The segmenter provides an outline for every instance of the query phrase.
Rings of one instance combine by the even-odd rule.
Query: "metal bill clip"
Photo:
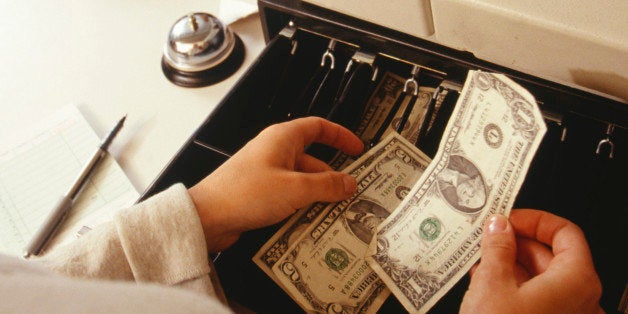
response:
[[[615,125],[611,123],[609,123],[607,127],[606,133],[606,137],[599,141],[599,142],[596,149],[596,154],[599,155],[602,147],[606,145],[608,145],[610,150],[609,154],[609,158],[613,159],[614,155],[614,144],[611,139],[611,137],[614,131]]]

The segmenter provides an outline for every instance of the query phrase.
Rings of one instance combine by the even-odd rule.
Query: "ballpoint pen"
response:
[[[73,202],[90,176],[94,171],[99,163],[106,154],[108,147],[122,127],[127,115],[125,115],[117,123],[112,130],[111,130],[86,164],[68,191],[55,205],[46,219],[35,234],[26,248],[23,257],[28,258],[34,255],[38,255],[52,238],[63,222],[72,207]]]

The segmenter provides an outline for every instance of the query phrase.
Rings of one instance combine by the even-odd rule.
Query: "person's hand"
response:
[[[461,313],[604,313],[599,304],[602,288],[594,267],[590,251],[583,233],[578,226],[567,220],[544,211],[534,210],[513,210],[509,221],[504,215],[495,215],[489,218],[485,226],[481,246],[482,255],[479,264],[474,266],[471,273],[471,282],[461,305]]]
[[[320,118],[308,117],[270,126],[264,130],[211,174],[188,191],[197,208],[205,234],[209,252],[221,251],[234,243],[242,232],[270,225],[281,221],[300,208],[317,201],[334,202],[349,198],[356,191],[356,181],[350,175],[335,171],[324,162],[304,153],[305,147],[312,143],[317,142],[334,147],[354,156],[362,152],[363,145],[359,138],[350,131],[336,124]]]

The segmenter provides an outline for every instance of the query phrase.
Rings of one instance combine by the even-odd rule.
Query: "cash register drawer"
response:
[[[392,30],[298,1],[280,0],[260,0],[259,7],[267,47],[216,108],[198,128],[143,195],[144,199],[179,181],[190,187],[210,173],[265,127],[274,123],[305,115],[315,115],[327,117],[355,130],[357,120],[365,113],[364,105],[387,72],[407,79],[414,68],[419,68],[419,85],[435,87],[444,82],[461,85],[469,68],[505,73],[535,95],[546,118],[548,130],[515,203],[515,208],[536,208],[550,211],[574,221],[584,230],[591,246],[596,266],[604,287],[602,305],[608,313],[615,312],[628,279],[626,262],[620,257],[626,246],[628,199],[625,189],[625,179],[628,175],[628,104],[528,75],[477,59],[470,54],[453,50]],[[245,233],[237,243],[215,257],[216,268],[226,294],[231,301],[255,312],[268,313],[302,312],[300,307],[253,263],[251,258],[281,224]],[[358,74],[346,96],[354,100],[344,104],[338,114],[329,115],[333,101],[344,81],[343,71],[350,61],[356,70],[362,61],[372,68],[365,74]],[[469,282],[466,277],[432,308],[433,313],[456,313]],[[435,115],[434,124],[424,143],[416,144],[433,156],[441,132],[447,120],[447,109],[444,105]],[[324,56],[332,41],[334,50],[334,65],[341,70],[331,73],[320,90],[308,88],[322,64],[332,61]],[[383,305],[381,312],[404,312],[403,308],[392,295]],[[310,153],[328,161],[334,152],[315,148]],[[306,110],[308,103],[302,99],[312,99],[312,91],[318,91],[312,110]],[[374,56],[373,60],[356,59],[356,55]]]

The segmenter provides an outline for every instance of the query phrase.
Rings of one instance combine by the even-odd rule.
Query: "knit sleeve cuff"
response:
[[[135,280],[140,281],[146,281],[172,285],[208,274],[210,270],[205,240],[201,224],[193,202],[184,185],[179,183],[141,203],[127,210],[122,211],[114,216],[114,222],[120,238],[120,242],[127,258]]]

